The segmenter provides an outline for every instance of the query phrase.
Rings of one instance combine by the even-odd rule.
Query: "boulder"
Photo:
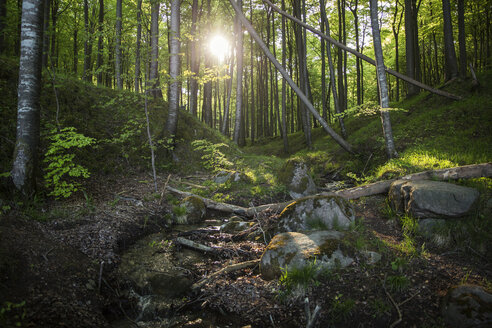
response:
[[[190,196],[185,198],[181,201],[179,205],[180,209],[178,211],[175,216],[175,222],[178,224],[196,224],[202,222],[204,218],[206,211],[206,206],[201,198],[194,196]]]
[[[354,211],[350,203],[341,197],[331,196],[309,196],[297,200],[285,208],[280,214],[278,228],[278,232],[282,232],[324,230],[346,230],[355,219]]]
[[[221,172],[217,173],[214,179],[214,182],[218,184],[223,184],[227,182],[237,182],[241,180],[241,174],[237,172],[229,171],[219,171]]]
[[[316,187],[314,182],[312,178],[309,174],[309,170],[307,164],[301,160],[297,159],[289,159],[285,164],[280,171],[278,177],[280,183],[284,184],[288,188],[290,196],[294,199],[296,199],[316,193]]]
[[[230,221],[220,226],[220,231],[226,233],[234,233],[246,230],[247,229],[254,225],[254,222],[240,221]]]
[[[304,233],[292,232],[282,233],[275,236],[270,242],[261,258],[260,265],[260,272],[265,280],[270,280],[281,276],[281,268],[288,270],[295,268],[300,269],[312,264],[316,260],[316,264],[320,269],[329,269],[337,267],[345,267],[351,264],[354,260],[350,257],[344,254],[340,248],[344,234],[336,231],[315,231]]]
[[[462,285],[451,289],[450,289],[446,295],[443,302],[442,313],[444,321],[451,327],[458,327],[462,328],[475,327],[492,327],[492,295],[479,286],[469,285]]]
[[[393,182],[390,188],[389,195],[390,203],[395,210],[407,213],[416,218],[454,218],[463,216],[470,212],[479,197],[479,193],[476,189],[443,182],[426,180],[414,181],[397,180]]]

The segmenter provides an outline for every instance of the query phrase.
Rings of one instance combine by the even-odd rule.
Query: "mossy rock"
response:
[[[300,159],[294,158],[287,161],[281,169],[278,175],[278,181],[287,187],[290,195],[293,199],[297,199],[301,197],[313,194],[316,192],[316,188],[315,184],[313,180],[309,174],[309,169],[307,165],[304,161]]]
[[[472,327],[492,327],[492,295],[490,292],[479,286],[469,285],[462,285],[450,289],[445,297],[443,302],[442,313],[444,321],[451,327],[471,328]]]
[[[255,224],[254,222],[236,221],[231,221],[224,224],[220,227],[221,232],[228,233],[233,233],[243,231],[249,228]]]
[[[324,230],[347,230],[351,223],[355,221],[355,216],[354,211],[350,203],[341,197],[331,196],[308,196],[297,200],[285,208],[280,215],[277,232],[305,231]]]
[[[281,269],[289,270],[295,268],[300,269],[311,264],[316,260],[316,264],[320,269],[329,269],[337,267],[345,267],[349,265],[353,262],[353,257],[347,256],[343,249],[342,241],[344,233],[336,231],[314,231],[305,233],[292,232],[282,233],[275,236],[270,242],[261,258],[260,265],[260,271],[264,279],[269,280],[277,278],[281,275]]]
[[[206,213],[206,208],[205,204],[201,198],[194,196],[190,196],[185,198],[180,202],[179,207],[183,213],[175,213],[175,222],[178,224],[196,224],[202,222]]]

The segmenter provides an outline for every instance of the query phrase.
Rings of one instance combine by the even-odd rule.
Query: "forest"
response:
[[[147,0],[0,0],[0,327],[487,327],[492,325],[492,49],[492,0]]]

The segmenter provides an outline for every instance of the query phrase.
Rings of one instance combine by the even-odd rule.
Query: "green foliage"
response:
[[[7,326],[21,327],[24,319],[26,315],[25,300],[19,303],[7,302],[9,301],[3,303],[0,307],[0,325],[2,326],[9,327]]]
[[[408,289],[410,285],[410,281],[409,280],[406,276],[402,275],[392,275],[387,277],[386,282],[387,283],[390,290],[394,292],[402,292]]]
[[[391,263],[392,270],[397,271],[401,274],[406,267],[407,265],[407,263],[406,259],[398,257],[393,261]]]
[[[355,301],[349,298],[344,300],[342,298],[344,294],[337,294],[334,298],[331,304],[330,315],[331,319],[335,322],[338,322],[343,320],[347,320],[352,312],[355,306]]]
[[[172,211],[176,216],[181,216],[186,214],[187,212],[187,210],[185,206],[181,206],[175,205],[177,206],[173,206]]]
[[[304,290],[308,288],[312,285],[317,286],[319,285],[319,281],[317,280],[319,269],[316,263],[316,259],[307,265],[303,267],[299,268],[295,267],[288,270],[284,268],[281,268],[282,273],[279,281],[282,286],[289,292],[291,292],[295,289],[300,288]]]
[[[230,167],[234,164],[227,159],[225,155],[220,149],[223,147],[230,147],[224,143],[213,143],[204,139],[192,141],[191,145],[195,151],[199,151],[203,153],[201,157],[202,161],[202,165],[207,169],[216,172]]]
[[[57,198],[67,198],[80,188],[80,183],[75,179],[80,178],[89,178],[90,174],[88,169],[75,162],[76,156],[75,152],[80,149],[91,146],[95,143],[95,139],[83,135],[77,132],[74,127],[67,127],[58,131],[54,129],[48,139],[50,143],[46,152],[44,162],[48,164],[44,178],[46,187],[52,191],[48,194]]]
[[[391,306],[386,302],[378,298],[373,300],[369,301],[369,308],[371,309],[373,318],[379,318],[388,313],[390,313],[391,309]]]

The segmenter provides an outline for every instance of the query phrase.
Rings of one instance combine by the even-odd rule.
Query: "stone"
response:
[[[381,260],[382,256],[378,253],[373,251],[363,251],[362,254],[365,260],[365,263],[369,265],[373,265],[377,263]]]
[[[312,178],[309,174],[309,170],[307,164],[301,160],[297,159],[289,159],[285,164],[280,171],[278,178],[280,183],[284,184],[288,188],[290,196],[294,199],[296,199],[316,193],[316,186]]]
[[[397,180],[391,185],[389,193],[390,203],[395,210],[409,214],[416,218],[452,218],[461,217],[469,213],[477,202],[480,193],[475,189],[444,182],[424,180],[418,181],[413,181]]]
[[[196,224],[202,222],[206,213],[206,207],[202,199],[198,197],[194,196],[190,196],[183,199],[180,203],[179,207],[183,209],[175,217],[175,222],[178,224]],[[181,213],[183,211],[185,213]]]
[[[241,174],[237,172],[227,171],[219,171],[221,172],[217,173],[214,179],[214,182],[218,184],[223,184],[227,182],[237,182],[241,180]]]
[[[281,275],[281,268],[288,270],[295,268],[299,269],[312,264],[314,260],[320,270],[338,267],[345,267],[354,262],[353,258],[344,254],[340,248],[344,233],[336,231],[314,231],[305,233],[291,232],[282,233],[275,236],[270,242],[261,258],[260,265],[260,273],[265,280],[269,280],[277,278]]]
[[[354,211],[350,203],[341,197],[331,196],[309,196],[297,200],[285,208],[280,214],[278,226],[278,232],[289,232],[321,230],[347,230],[351,223],[355,221],[355,216]]]
[[[483,288],[479,286],[471,285],[462,285],[451,289],[450,289],[446,295],[443,302],[442,313],[444,321],[451,327],[469,328],[470,327],[492,327],[492,295]]]
[[[437,230],[442,227],[445,223],[446,220],[440,219],[427,218],[425,219],[421,219],[417,221],[418,226],[417,230],[419,234],[420,234],[424,237],[429,238],[433,237]]]
[[[231,221],[224,224],[220,226],[220,231],[226,233],[234,233],[246,230],[247,229],[254,225],[254,222],[240,221]]]

